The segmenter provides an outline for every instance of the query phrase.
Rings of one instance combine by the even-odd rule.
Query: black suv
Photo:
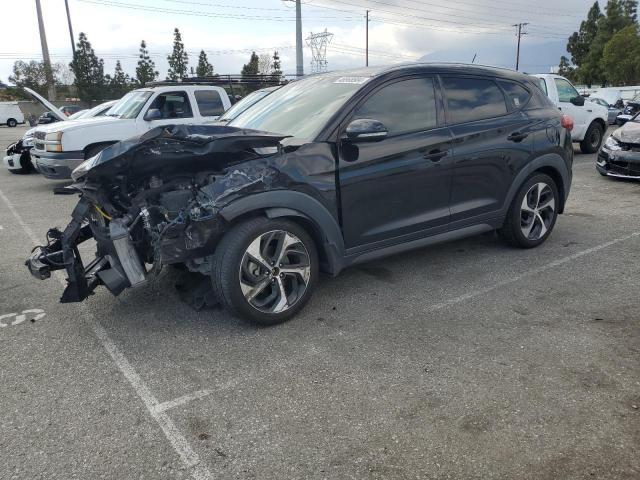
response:
[[[174,264],[206,276],[224,307],[259,324],[276,324],[293,316],[308,300],[322,270],[334,276],[348,266],[414,248],[494,230],[513,245],[530,249],[545,241],[564,208],[572,178],[571,118],[563,117],[530,77],[511,71],[479,66],[444,64],[414,64],[383,68],[373,68],[313,75],[288,84],[246,110],[226,126],[161,126],[139,137],[114,144],[78,167],[73,173],[74,183],[69,189],[82,195],[65,230],[50,229],[45,246],[36,248],[26,263],[36,278],[47,278],[52,270],[65,268],[69,279],[61,302],[83,301],[98,285],[104,285],[114,294],[149,281],[163,265]],[[98,245],[95,259],[84,265],[76,245],[92,237]]]

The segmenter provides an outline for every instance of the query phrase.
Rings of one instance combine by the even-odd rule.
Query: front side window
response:
[[[377,91],[355,110],[354,119],[365,118],[374,119],[383,123],[391,135],[434,128],[437,124],[436,105],[433,78],[420,78],[401,81],[386,86]]]
[[[558,92],[559,102],[570,102],[571,98],[579,97],[579,94],[573,85],[570,84],[567,80],[560,78],[553,78]]]
[[[506,114],[507,108],[503,94],[494,81],[486,79],[455,77],[443,77],[443,83],[445,92],[449,121],[455,124],[490,118]]]
[[[168,119],[191,118],[192,114],[190,103],[186,92],[182,91],[177,91],[160,94],[154,99],[149,108],[149,110],[156,109],[160,111],[161,115],[160,119]]]
[[[222,100],[218,91],[208,90],[196,90],[194,94],[200,115],[204,117],[215,116],[220,116],[224,111],[224,106]]]

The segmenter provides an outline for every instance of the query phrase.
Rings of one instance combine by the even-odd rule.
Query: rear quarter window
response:
[[[523,107],[528,102],[531,95],[529,91],[522,86],[514,82],[499,80],[498,82],[504,91],[507,98],[507,103],[509,110],[517,110]]]
[[[507,113],[507,106],[504,95],[496,83],[492,80],[481,78],[451,77],[442,77],[447,107],[447,114],[450,123],[461,123],[500,116]]]
[[[213,116],[220,116],[224,111],[224,106],[221,98],[218,92],[213,90],[196,90],[194,94],[200,115],[204,117]]]

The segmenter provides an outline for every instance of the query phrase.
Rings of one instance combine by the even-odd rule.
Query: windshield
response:
[[[270,90],[258,90],[248,95],[232,106],[217,120],[221,121],[225,121],[227,122],[233,119],[270,93]]]
[[[306,140],[312,140],[320,131],[333,114],[367,81],[369,77],[341,77],[334,75],[323,75],[305,78],[282,87],[240,114],[228,124],[232,126],[259,130],[291,136]]]
[[[129,119],[136,118],[146,102],[153,93],[149,91],[132,91],[127,94],[108,111],[106,115],[124,119]]]
[[[68,117],[69,120],[73,120],[81,118],[84,118],[86,115],[90,110],[88,109],[84,109],[86,110],[81,110],[73,114]]]

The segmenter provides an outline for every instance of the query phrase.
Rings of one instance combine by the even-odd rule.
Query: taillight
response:
[[[561,117],[561,126],[569,131],[571,131],[574,127],[574,122],[572,118],[568,115],[563,114]]]

